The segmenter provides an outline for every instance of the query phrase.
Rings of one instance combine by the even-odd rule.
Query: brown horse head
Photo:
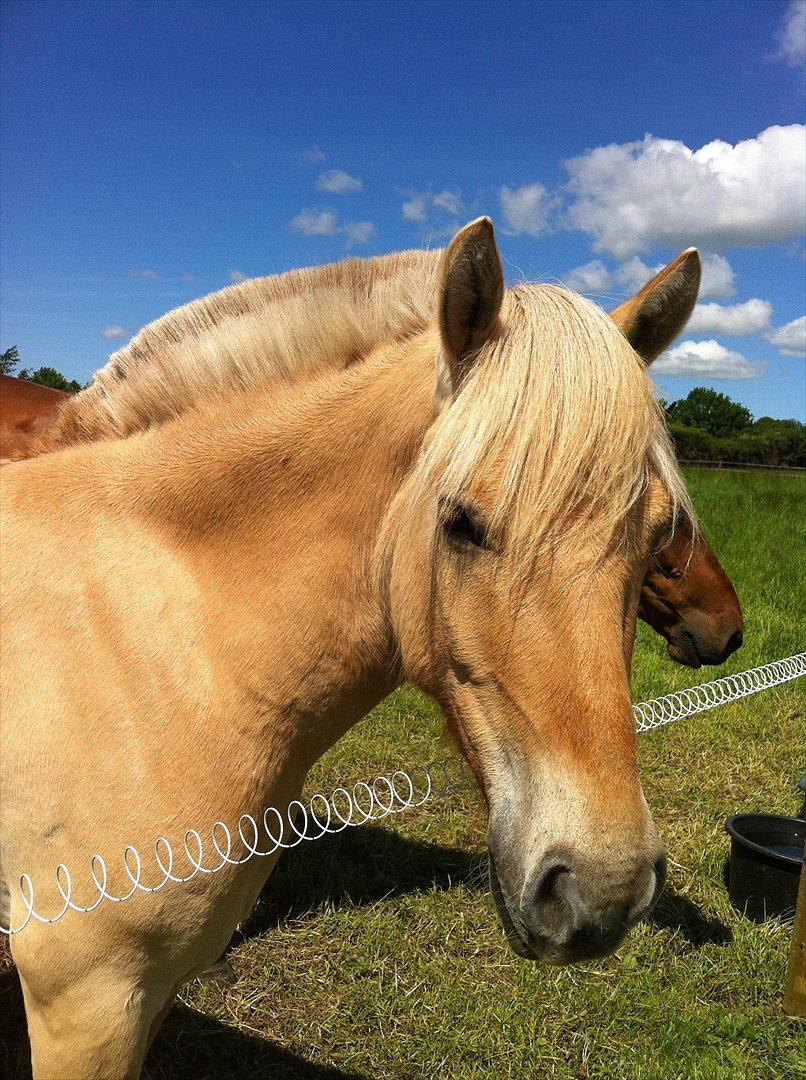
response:
[[[668,641],[668,655],[675,661],[696,669],[705,664],[721,664],[743,644],[743,618],[734,588],[703,535],[694,538],[691,522],[681,517],[674,532],[666,544],[652,555],[642,588],[638,613],[640,618]]]
[[[491,222],[483,218],[459,232],[444,253],[438,295],[436,419],[421,456],[390,509],[383,552],[390,565],[389,612],[407,676],[437,699],[487,799],[493,894],[509,941],[520,955],[562,963],[604,955],[651,908],[664,882],[664,855],[639,782],[629,688],[630,653],[640,592],[648,559],[672,535],[677,509],[690,506],[644,367],[679,333],[695,302],[701,268],[696,251],[687,251],[656,277],[614,322],[592,304],[559,288],[524,285],[505,290]]]

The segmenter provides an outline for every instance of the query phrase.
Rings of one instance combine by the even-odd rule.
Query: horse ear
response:
[[[504,289],[504,278],[492,222],[488,217],[481,217],[462,228],[453,238],[442,257],[439,278],[439,326],[442,344],[437,385],[454,396],[475,359],[474,354],[493,330],[502,304]]]
[[[697,248],[690,248],[680,254],[644,286],[638,294],[611,312],[610,317],[624,334],[634,349],[648,366],[666,348],[683,329],[694,307],[699,289],[701,274],[701,262]]]

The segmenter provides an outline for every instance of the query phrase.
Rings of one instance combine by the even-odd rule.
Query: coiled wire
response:
[[[258,819],[247,813],[242,814],[234,831],[225,823],[217,820],[208,831],[216,859],[211,866],[204,866],[204,842],[198,829],[187,829],[183,835],[181,855],[191,867],[187,874],[176,873],[174,849],[166,837],[158,837],[153,845],[153,860],[159,875],[155,884],[144,884],[141,854],[132,844],[123,849],[122,864],[131,886],[121,896],[110,893],[107,863],[99,853],[90,858],[89,871],[97,896],[85,907],[73,900],[73,879],[66,864],[56,866],[55,880],[62,908],[50,918],[35,910],[34,886],[30,875],[23,874],[18,885],[25,912],[18,927],[0,927],[0,932],[10,936],[20,933],[32,920],[49,925],[58,922],[69,910],[87,914],[105,901],[122,904],[138,893],[157,893],[170,883],[183,884],[202,874],[214,874],[228,865],[239,866],[254,857],[266,857],[295,846],[421,806],[436,798],[444,798],[472,789],[473,782],[462,758],[452,757],[357,783],[351,787],[339,786],[328,796],[317,792],[305,803],[294,799],[284,811],[268,806]],[[806,674],[806,651],[753,669],[632,706],[638,732],[646,731],[788,682]]]

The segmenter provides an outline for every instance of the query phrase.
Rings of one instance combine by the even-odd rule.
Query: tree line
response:
[[[672,403],[663,402],[666,411],[668,426],[679,461],[701,460],[773,466],[806,467],[806,425],[795,419],[777,419],[766,416],[755,419],[749,410],[726,395],[707,388],[693,388],[686,398]]]
[[[77,380],[69,380],[54,368],[46,366],[33,370],[26,368],[15,371],[20,362],[17,346],[13,346],[0,353],[0,374],[14,375],[18,378],[70,393],[76,393],[83,388]]]

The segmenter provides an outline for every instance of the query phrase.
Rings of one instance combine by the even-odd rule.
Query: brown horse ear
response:
[[[701,262],[697,248],[690,248],[679,255],[644,286],[638,294],[611,312],[610,317],[624,334],[634,349],[648,365],[666,348],[683,329],[694,307],[699,289],[701,274]]]
[[[474,359],[473,354],[484,342],[495,326],[503,299],[504,281],[502,266],[496,243],[492,221],[487,217],[480,217],[463,228],[455,235],[442,257],[439,280],[439,326],[442,343],[438,389],[450,392],[451,398],[455,395]]]

